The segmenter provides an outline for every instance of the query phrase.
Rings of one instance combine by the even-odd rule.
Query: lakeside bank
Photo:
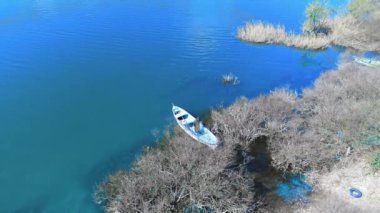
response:
[[[105,207],[106,212],[282,212],[287,210],[297,212],[320,212],[337,211],[376,212],[378,197],[373,195],[379,194],[378,187],[368,191],[369,186],[358,183],[357,178],[346,175],[354,169],[360,173],[362,178],[371,182],[378,179],[377,164],[380,159],[379,141],[380,129],[380,69],[361,66],[351,61],[343,61],[337,69],[321,75],[315,82],[313,87],[307,88],[299,95],[287,89],[276,89],[268,95],[260,96],[252,100],[243,98],[226,108],[212,111],[209,127],[222,140],[222,144],[215,152],[194,141],[176,127],[172,134],[167,134],[161,143],[154,148],[147,148],[130,171],[121,171],[109,177],[108,181],[98,187],[98,199]],[[264,143],[268,152],[270,166],[280,173],[287,174],[306,174],[316,190],[311,196],[309,204],[274,202],[269,199],[268,194],[262,194],[258,189],[258,176],[248,171],[257,143]],[[288,39],[285,31],[261,24],[259,29],[271,31],[262,37],[264,43],[279,38]],[[363,50],[372,50],[374,40],[360,42],[356,44],[348,40],[342,39],[342,46]],[[359,187],[366,195],[359,202],[352,202],[348,193],[349,187]],[[293,44],[303,43],[302,48],[308,48],[309,39],[295,36],[292,40],[301,41]],[[330,190],[327,184],[331,179],[335,179],[334,190]],[[325,43],[325,48],[333,44],[332,39]],[[350,42],[343,46],[343,40]],[[376,156],[374,161],[371,156]]]
[[[249,22],[244,26],[239,28],[237,32],[237,38],[243,41],[255,43],[274,44],[278,44],[297,48],[318,50],[322,50],[334,46],[339,46],[353,49],[359,51],[373,51],[380,53],[380,36],[379,28],[375,27],[380,23],[380,0],[364,0],[366,1],[353,0],[348,3],[345,10],[332,17],[332,11],[337,11],[322,3],[317,0],[309,4],[306,10],[306,20],[303,26],[303,34],[296,34],[292,32],[288,32],[283,25],[275,25],[261,21],[253,21]]]
[[[261,137],[265,137],[271,159],[269,164],[279,171],[291,173],[301,173],[312,170],[316,174],[325,174],[343,159],[347,159],[359,155],[366,156],[378,150],[378,144],[369,144],[367,139],[380,134],[380,86],[375,82],[380,82],[380,70],[361,66],[353,63],[344,63],[336,70],[321,75],[312,88],[305,89],[301,96],[297,96],[291,91],[283,89],[276,90],[267,96],[261,96],[253,100],[241,99],[225,109],[212,111],[209,127],[222,140],[222,144],[215,152],[196,142],[180,131],[174,130],[173,135],[165,137],[158,147],[146,149],[130,171],[123,171],[111,176],[106,183],[100,186],[99,197],[105,204],[107,212],[182,212],[192,207],[217,212],[234,212],[276,210],[276,206],[271,206],[262,195],[257,194],[255,187],[255,176],[246,171],[244,162],[238,161],[238,153],[244,152],[248,157],[252,151],[250,147]],[[349,204],[344,206],[348,209],[352,207]]]

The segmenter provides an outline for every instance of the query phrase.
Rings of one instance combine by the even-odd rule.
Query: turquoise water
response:
[[[92,196],[96,185],[109,174],[121,168],[127,168],[139,153],[144,145],[152,145],[156,134],[171,123],[171,102],[183,107],[195,114],[202,114],[212,107],[229,104],[241,96],[254,97],[260,94],[265,94],[277,87],[285,87],[297,90],[311,84],[321,72],[335,67],[338,51],[333,49],[322,52],[314,52],[267,45],[252,45],[238,41],[235,37],[237,27],[252,19],[259,19],[283,24],[294,31],[299,31],[304,16],[303,11],[308,2],[300,2],[277,0],[192,0],[186,1],[164,0],[157,1],[139,0],[20,0],[4,1],[0,2],[0,206],[0,212],[97,212],[102,210],[94,204]],[[233,72],[242,82],[237,86],[225,87],[221,82],[221,75]]]

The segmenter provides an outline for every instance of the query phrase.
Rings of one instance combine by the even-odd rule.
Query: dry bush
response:
[[[297,124],[292,126],[288,124],[288,130],[283,133],[282,137],[271,141],[273,163],[276,167],[284,169],[290,166],[293,171],[301,171],[310,167],[318,170],[330,166],[335,162],[348,153],[348,147],[361,148],[355,143],[370,135],[380,133],[380,85],[376,82],[380,82],[380,70],[367,68],[353,64],[346,64],[339,67],[338,71],[332,71],[322,75],[315,83],[313,88],[303,90],[303,98],[298,100],[299,104],[297,109],[299,117],[292,121],[287,122]]]
[[[342,131],[343,135],[342,140],[348,144],[352,144],[360,138],[363,134],[367,134],[373,131],[378,131],[379,120],[380,116],[380,83],[380,75],[379,70],[364,67],[351,64],[347,64],[340,67],[338,71],[333,71],[323,75],[315,82],[314,88],[305,90],[303,99],[305,108],[313,115],[310,119],[310,125],[322,139],[327,139],[330,137],[338,139],[335,134]]]
[[[294,94],[286,90],[276,90],[268,96],[261,96],[251,101],[244,98],[241,99],[226,109],[219,111],[213,111],[212,114],[213,125],[211,129],[219,135],[224,140],[227,145],[237,143],[248,147],[253,140],[260,136],[267,136],[274,135],[283,131],[284,131],[282,124],[286,117],[290,114],[296,103],[296,98]]]
[[[371,135],[379,134],[380,130],[380,81],[380,70],[367,68],[353,64],[346,64],[339,67],[339,71],[332,71],[322,75],[315,83],[313,88],[305,89],[302,98],[297,98],[292,92],[285,90],[278,90],[273,92],[268,96],[262,96],[250,101],[244,98],[238,101],[227,109],[212,112],[213,123],[212,130],[220,136],[226,145],[238,143],[247,147],[259,136],[267,136],[269,149],[272,159],[272,165],[276,168],[285,171],[300,172],[310,168],[319,170],[328,168],[353,148],[359,149],[357,142]]]
[[[99,188],[98,196],[102,196],[107,199],[107,212],[184,212],[185,209],[194,205],[198,207],[211,209],[216,212],[242,212],[254,205],[253,178],[246,178],[239,172],[225,169],[227,161],[229,163],[230,150],[220,148],[214,151],[201,144],[194,141],[188,136],[183,134],[177,130],[176,136],[169,139],[166,143],[160,147],[146,151],[136,163],[131,171],[124,173],[120,173],[110,177],[108,181]]]
[[[378,11],[372,12],[366,20],[360,20],[355,18],[350,14],[343,16],[337,16],[334,20],[330,21],[332,31],[331,35],[333,44],[351,48],[363,51],[375,51],[380,52],[380,7]]]
[[[276,169],[298,173],[312,168],[315,172],[332,167],[341,158],[353,152],[363,151],[366,146],[358,144],[370,136],[380,135],[380,74],[380,69],[368,68],[347,62],[336,70],[323,74],[315,83],[313,87],[304,90],[301,99],[292,92],[284,89],[274,90],[269,96],[261,96],[253,100],[242,98],[226,109],[215,110],[211,112],[211,130],[221,139],[222,144],[214,151],[194,141],[177,128],[173,136],[157,148],[147,150],[135,164],[131,171],[118,173],[110,177],[106,183],[100,186],[98,196],[107,202],[107,212],[183,212],[187,207],[195,206],[212,209],[216,212],[243,212],[256,206],[260,211],[260,202],[254,197],[253,184],[253,177],[248,176],[241,165],[233,165],[237,147],[247,151],[260,136],[265,136],[272,164]],[[337,212],[341,206],[338,202],[335,207],[325,203]]]

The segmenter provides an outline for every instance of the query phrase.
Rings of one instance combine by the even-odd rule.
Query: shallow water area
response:
[[[195,115],[205,113],[210,107],[227,106],[241,96],[254,97],[279,87],[285,87],[296,90],[310,85],[321,73],[336,66],[338,50],[332,49],[321,52],[306,51],[271,45],[254,45],[238,41],[235,36],[237,27],[254,18],[284,24],[288,29],[299,30],[304,16],[304,8],[308,2],[301,2],[273,0],[265,1],[198,0],[184,1],[164,0],[160,1],[132,0],[121,1],[117,0],[74,1],[52,0],[0,1],[0,87],[0,212],[101,212],[101,208],[95,204],[92,197],[96,185],[109,174],[121,168],[128,168],[144,146],[154,144],[155,137],[151,134],[162,130],[173,121],[171,115],[171,103],[181,106]],[[239,78],[240,83],[232,86],[223,86],[222,75],[232,73]]]

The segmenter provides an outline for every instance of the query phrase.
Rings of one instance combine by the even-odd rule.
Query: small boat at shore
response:
[[[185,110],[177,106],[173,105],[172,110],[174,116],[179,126],[190,136],[194,139],[203,144],[208,146],[212,149],[216,148],[218,144],[218,140],[214,134],[199,121],[189,113]]]
[[[363,65],[371,67],[380,67],[380,61],[378,60],[371,59],[360,57],[356,57],[354,58],[355,62],[356,62]]]

